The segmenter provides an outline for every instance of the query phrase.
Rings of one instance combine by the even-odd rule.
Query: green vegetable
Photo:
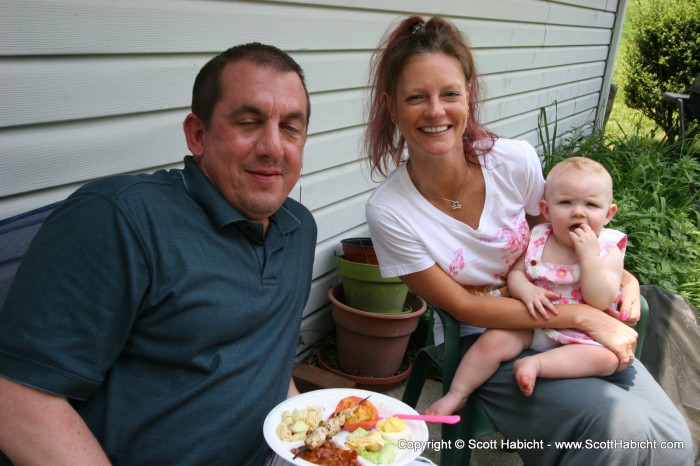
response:
[[[291,426],[290,430],[294,433],[304,433],[308,431],[309,430],[309,426],[305,423],[302,421],[297,421]]]
[[[363,449],[358,450],[359,455],[363,458],[375,464],[388,464],[393,462],[398,456],[398,450],[396,446],[388,442],[377,452],[368,451]]]

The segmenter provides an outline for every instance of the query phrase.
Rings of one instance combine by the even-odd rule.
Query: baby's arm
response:
[[[525,273],[525,264],[524,259],[525,253],[515,263],[508,274],[507,279],[508,288],[511,296],[523,302],[531,316],[536,320],[538,311],[547,321],[549,319],[548,310],[557,316],[557,310],[550,300],[558,297],[555,293],[546,290],[537,286],[530,282]]]
[[[615,300],[619,292],[624,266],[624,258],[622,252],[618,249],[613,249],[604,257],[600,257],[600,246],[597,237],[588,225],[584,224],[570,234],[580,263],[581,275],[581,287],[583,298],[587,304],[602,310],[607,309]]]

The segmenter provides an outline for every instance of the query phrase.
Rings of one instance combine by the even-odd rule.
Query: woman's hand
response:
[[[581,328],[597,341],[615,353],[619,360],[618,371],[624,369],[633,363],[635,354],[638,334],[633,328],[639,321],[641,314],[640,288],[638,280],[624,269],[621,281],[620,303],[619,310],[608,309],[604,312],[592,313],[588,312],[584,314],[587,323]]]
[[[634,358],[637,342],[637,332],[632,328],[617,319],[611,317],[605,313],[589,307],[590,312],[579,312],[578,316],[581,320],[580,328],[590,335],[595,340],[612,351],[617,357],[619,362],[618,367],[618,371],[623,370],[634,362]]]
[[[619,311],[610,309],[606,312],[631,327],[634,327],[639,321],[641,314],[640,286],[638,280],[631,274],[625,270],[622,276]]]

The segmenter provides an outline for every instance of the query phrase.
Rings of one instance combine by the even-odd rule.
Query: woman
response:
[[[631,327],[639,318],[639,285],[632,275],[624,274],[621,311],[611,316],[584,304],[557,305],[557,315],[534,321],[521,302],[504,296],[507,271],[526,248],[529,232],[528,221],[540,223],[538,202],[542,197],[544,182],[537,154],[529,143],[498,138],[478,123],[479,86],[471,52],[463,36],[452,24],[436,17],[427,22],[411,16],[384,38],[372,61],[372,92],[366,145],[373,170],[385,175],[396,168],[370,197],[365,211],[383,276],[399,276],[412,290],[462,322],[465,350],[485,328],[579,328],[615,353],[619,361],[618,372],[610,377],[543,381],[533,396],[525,400],[514,381],[511,362],[502,365],[498,372],[476,392],[499,429],[507,438],[544,440],[545,449],[518,451],[527,464],[624,464],[652,462],[656,464],[691,464],[692,446],[687,425],[666,395],[639,362],[633,365],[637,334]],[[556,449],[554,440],[589,440],[595,448],[611,441],[683,441],[685,450],[606,448]],[[443,341],[439,323],[435,335],[437,345]],[[403,164],[404,148],[409,155]]]

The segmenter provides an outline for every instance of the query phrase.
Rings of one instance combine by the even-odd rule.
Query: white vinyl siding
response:
[[[305,311],[302,337],[306,347],[331,328],[326,290],[337,281],[335,257],[341,238],[367,235],[363,205],[379,178],[372,180],[361,154],[370,54],[390,25],[408,14],[441,15],[455,22],[472,44],[486,92],[482,118],[499,135],[526,139],[536,146],[539,109],[546,106],[553,120],[555,100],[560,133],[596,120],[605,102],[625,0],[491,0],[301,0],[293,1],[171,0],[0,0],[0,93],[3,110],[0,116],[0,219],[59,200],[89,180],[118,173],[150,172],[160,168],[178,167],[187,151],[181,125],[189,109],[193,80],[200,67],[215,54],[235,44],[253,41],[268,42],[289,52],[304,67],[311,96],[312,112],[302,178],[291,194],[313,211],[319,230],[312,295]]]

